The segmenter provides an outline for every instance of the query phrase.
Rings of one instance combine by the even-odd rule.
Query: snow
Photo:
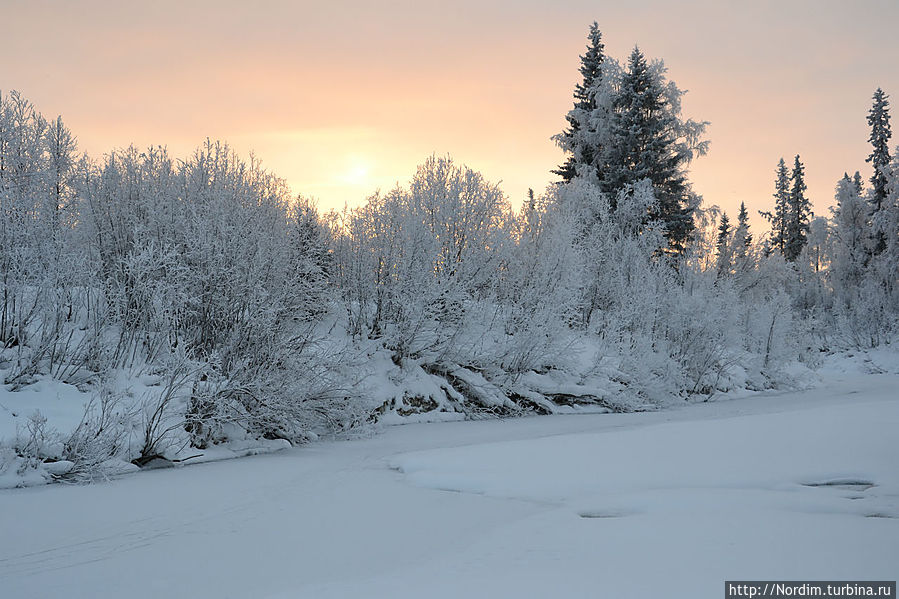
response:
[[[70,432],[76,428],[84,415],[84,407],[90,400],[90,394],[80,392],[76,387],[53,379],[47,376],[17,391],[11,391],[5,386],[0,386],[0,439],[14,439],[26,430],[28,420],[37,409],[47,419],[50,426],[59,431]]]
[[[59,485],[0,491],[0,581],[7,597],[278,597],[638,597],[718,597],[724,579],[895,579],[899,573],[899,476],[895,430],[899,424],[898,374],[868,375],[847,367],[833,370],[822,389],[689,405],[677,410],[632,414],[584,414],[387,427],[373,438],[321,443],[268,455],[146,472],[91,486]]]
[[[76,465],[71,461],[62,459],[64,444],[86,416],[85,409],[97,398],[88,387],[83,391],[74,386],[55,380],[48,376],[38,376],[36,381],[17,390],[11,390],[10,386],[0,386],[0,489],[41,485],[56,482],[58,478],[70,473]],[[285,439],[255,439],[236,433],[226,442],[214,445],[202,450],[188,446],[185,432],[180,427],[171,435],[180,437],[164,448],[165,459],[157,459],[143,467],[171,467],[174,460],[195,463],[224,460],[279,451],[292,446]],[[139,414],[144,400],[159,381],[153,377],[135,377],[119,371],[115,386],[123,402],[115,409],[132,416],[127,425],[131,429],[125,441],[132,448],[143,440]],[[83,478],[103,480],[108,477],[138,471],[137,467],[121,455],[111,457],[93,472]],[[31,459],[17,455],[13,448],[33,442],[29,429],[36,417],[41,424],[39,457]]]

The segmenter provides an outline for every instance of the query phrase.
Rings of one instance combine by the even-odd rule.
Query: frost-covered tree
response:
[[[502,308],[502,320],[506,339],[499,363],[505,372],[518,373],[529,369],[558,363],[559,355],[572,335],[569,326],[577,321],[581,286],[584,269],[584,258],[577,240],[580,224],[576,213],[555,200],[555,196],[562,190],[553,185],[545,195],[538,198],[532,197],[513,218],[515,244],[510,244],[506,267],[499,278],[497,299]]]
[[[515,410],[528,396],[519,394],[514,402],[510,390],[521,373],[550,366],[569,341],[569,324],[576,320],[583,272],[578,238],[582,223],[572,205],[555,201],[555,195],[570,186],[553,186],[544,198],[531,193],[520,212],[513,212],[502,190],[478,173],[447,158],[432,157],[419,167],[409,186],[374,194],[359,208],[343,211],[335,239],[338,282],[348,313],[348,331],[358,342],[384,350],[404,374],[423,370],[440,381],[443,388],[427,400],[444,404],[448,399],[463,409]]]
[[[624,295],[634,292],[630,288],[645,269],[664,240],[659,223],[645,221],[656,201],[649,181],[645,180],[617,195],[616,209],[612,210],[612,204],[594,183],[578,178],[569,185],[558,190],[553,199],[564,210],[573,214],[576,222],[576,238],[583,266],[579,305],[579,325],[588,330],[596,327],[601,330],[614,325],[606,319],[611,318]]]
[[[682,120],[680,116],[680,99],[683,94],[665,79],[665,67],[659,62],[650,63],[636,46],[630,55],[613,100],[609,139],[601,180],[602,190],[613,199],[618,193],[644,179],[652,182],[653,194],[657,201],[650,217],[662,223],[669,248],[676,252],[682,252],[694,228],[692,213],[696,204],[696,197],[692,192],[686,176],[686,167],[695,152],[703,153],[706,147],[698,141],[706,124]]]
[[[875,240],[871,235],[870,206],[862,196],[860,175],[852,179],[845,176],[836,186],[836,205],[832,210],[833,241],[831,251],[831,262],[828,272],[833,292],[832,312],[829,319],[830,335],[842,345],[858,347],[873,347],[891,339],[899,329],[897,319],[897,303],[894,296],[896,273],[895,263],[891,263],[889,245],[878,255],[871,254]],[[890,211],[881,209],[880,215],[885,216]],[[883,206],[889,206],[889,193]]]
[[[92,289],[89,322],[94,348],[89,367],[99,373],[117,368],[150,368],[191,373],[180,387],[191,388],[185,425],[194,443],[204,445],[227,437],[226,430],[243,430],[248,434],[301,439],[308,428],[324,414],[342,422],[339,404],[332,395],[340,386],[330,376],[334,366],[317,345],[310,317],[325,311],[326,276],[318,259],[326,253],[316,214],[308,205],[291,208],[290,194],[283,181],[265,171],[257,161],[244,162],[225,144],[207,140],[189,159],[176,162],[164,149],[152,148],[142,152],[132,148],[110,153],[102,166],[86,170],[78,190],[81,235],[88,248],[91,271],[83,286]]]
[[[602,76],[602,68],[605,57],[602,36],[597,23],[593,22],[590,27],[588,35],[588,42],[585,54],[580,57],[581,65],[579,69],[581,80],[575,87],[574,96],[574,107],[566,116],[569,128],[556,138],[557,143],[569,154],[563,164],[552,172],[560,176],[564,182],[568,182],[582,170],[593,168],[595,156],[602,154],[602,148],[595,145],[600,141],[595,132],[591,130],[588,118],[597,107],[596,95]]]
[[[833,226],[836,242],[831,271],[831,278],[835,293],[846,299],[848,292],[861,284],[869,258],[870,242],[868,216],[868,208],[858,186],[861,179],[857,171],[853,180],[846,173],[836,186],[835,198],[836,204],[831,210],[833,217]]]
[[[599,185],[614,213],[620,193],[629,198],[629,191],[645,178],[651,182],[656,200],[652,205],[655,213],[645,215],[644,222],[658,221],[664,224],[667,249],[675,253],[682,252],[693,228],[692,212],[698,203],[698,198],[692,191],[686,176],[686,168],[694,156],[705,154],[708,144],[702,138],[707,123],[684,118],[681,113],[682,90],[666,78],[666,69],[661,61],[649,62],[638,48],[634,49],[625,69],[621,68],[615,60],[603,55],[598,29],[592,28],[590,50],[582,59],[584,82],[577,88],[576,107],[566,115],[571,126],[555,140],[569,155],[568,161],[558,172],[569,183],[575,174],[586,178]]]
[[[877,88],[873,96],[873,103],[866,120],[871,129],[868,141],[872,144],[872,152],[865,160],[873,165],[874,173],[870,180],[872,185],[871,202],[873,211],[880,210],[887,195],[887,170],[890,164],[889,143],[891,136],[891,132],[888,95],[885,94],[881,88]]]
[[[887,188],[890,165],[889,143],[891,136],[890,118],[888,96],[878,87],[873,96],[873,103],[866,120],[871,129],[868,140],[872,145],[872,153],[865,159],[872,164],[874,172],[870,180],[872,185],[869,200],[871,221],[876,222],[880,221],[879,214],[887,197]],[[884,250],[886,245],[886,232],[876,227],[873,231],[874,242],[872,250],[877,255]]]
[[[873,223],[873,228],[884,233],[884,248],[880,255],[873,257],[871,268],[886,296],[885,300],[890,308],[893,315],[899,316],[899,155],[896,155],[887,171],[887,196]]]
[[[81,277],[82,249],[73,243],[72,228],[77,221],[73,204],[74,165],[77,159],[74,138],[59,118],[50,124],[19,92],[13,91],[0,98],[0,346],[14,349],[17,364],[7,376],[6,382],[18,385],[41,372],[55,369],[73,353],[73,343],[63,341],[75,329],[72,320],[76,297],[80,292],[76,286]]]
[[[726,212],[721,215],[716,244],[717,260],[717,272],[719,277],[723,277],[729,275],[733,266],[732,261],[731,238],[732,234],[730,222]]]
[[[784,255],[787,260],[793,262],[798,258],[806,244],[811,216],[811,205],[805,194],[807,186],[804,180],[804,166],[800,161],[798,153],[795,158],[790,180],[790,188],[787,203],[784,246]]]
[[[49,225],[53,230],[57,229],[64,212],[73,200],[73,181],[76,156],[76,140],[68,128],[64,125],[61,117],[57,117],[49,126],[46,133],[46,143],[49,161],[49,195],[44,217],[53,222]]]
[[[295,292],[308,317],[319,316],[328,310],[329,279],[332,268],[329,233],[318,213],[317,207],[312,200],[299,196],[289,210],[290,229],[288,231],[288,241],[290,248],[290,261],[295,270],[291,274],[294,280]]]
[[[819,283],[823,283],[823,279],[820,275],[828,268],[832,252],[831,243],[832,228],[829,221],[825,217],[817,216],[813,216],[810,220],[807,241],[804,251],[812,270],[816,275]]]
[[[782,255],[786,252],[787,228],[789,220],[789,201],[790,197],[789,184],[789,171],[782,157],[776,169],[774,198],[775,202],[773,211],[759,211],[760,215],[767,219],[771,227],[770,245],[771,249],[779,251]]]
[[[450,356],[458,360],[472,359],[471,337],[464,335],[469,327],[476,327],[476,303],[494,296],[499,271],[511,238],[511,212],[508,201],[497,185],[486,181],[481,174],[467,167],[457,165],[450,159],[433,156],[419,167],[408,189],[397,188],[386,194],[376,193],[361,207],[344,216],[342,234],[345,249],[341,253],[343,284],[351,310],[350,327],[352,333],[382,339],[385,346],[393,352],[396,361],[426,357],[435,361]]]
[[[737,260],[741,263],[745,261],[751,249],[753,239],[748,218],[748,212],[745,206],[745,202],[741,202],[738,217],[738,223],[735,232],[735,240],[736,244],[735,253]]]

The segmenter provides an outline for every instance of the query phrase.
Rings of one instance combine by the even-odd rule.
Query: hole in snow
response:
[[[593,511],[587,511],[585,512],[581,512],[578,514],[581,518],[592,519],[597,519],[618,518],[628,516],[629,514],[622,512]]]
[[[831,488],[854,491],[864,491],[876,486],[873,482],[862,479],[847,479],[834,479],[816,482],[803,483],[804,486],[818,488]]]

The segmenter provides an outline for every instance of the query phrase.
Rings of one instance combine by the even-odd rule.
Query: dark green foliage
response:
[[[773,196],[775,200],[775,209],[770,212],[759,211],[761,215],[769,221],[772,231],[770,245],[771,250],[776,250],[783,254],[786,246],[789,196],[789,172],[782,157],[776,168],[775,191]]]
[[[738,257],[742,259],[746,257],[751,246],[753,238],[749,230],[748,214],[744,202],[741,202],[740,209],[738,216],[738,224],[736,233],[737,253]]]
[[[717,250],[718,276],[724,276],[729,274],[731,266],[730,253],[730,238],[731,228],[729,219],[725,211],[722,215],[718,230],[718,234],[716,246]]]
[[[798,258],[808,241],[809,224],[812,216],[810,202],[805,196],[807,186],[804,181],[804,166],[800,161],[798,153],[795,158],[794,165],[791,175],[791,185],[788,200],[788,209],[786,223],[786,234],[784,250],[784,257],[789,261],[794,261]]]
[[[883,204],[887,197],[887,172],[890,167],[889,141],[891,137],[891,131],[888,96],[878,87],[873,96],[873,104],[867,117],[867,123],[872,128],[868,140],[873,146],[871,154],[865,160],[871,163],[874,169],[874,173],[870,180],[872,187],[869,200],[872,220],[877,220],[877,215],[883,208]],[[886,247],[886,237],[883,231],[874,231],[874,254],[880,254]]]
[[[678,117],[670,105],[660,78],[651,68],[642,52],[636,46],[629,57],[627,68],[613,104],[611,137],[600,185],[608,197],[614,199],[618,192],[634,185],[645,178],[650,180],[657,203],[649,217],[662,222],[670,250],[681,252],[694,229],[693,210],[689,203],[690,192],[685,173],[688,156],[678,150]]]
[[[601,78],[601,69],[604,58],[604,45],[601,40],[601,33],[596,22],[592,23],[588,36],[588,44],[585,54],[580,57],[581,63],[580,72],[583,80],[576,85],[574,93],[574,110],[565,116],[569,125],[567,130],[562,134],[562,143],[566,145],[575,146],[562,165],[552,172],[562,177],[563,182],[568,182],[578,174],[578,167],[584,165],[592,165],[597,150],[589,145],[576,144],[574,140],[582,127],[581,120],[596,108],[595,95],[595,86]]]

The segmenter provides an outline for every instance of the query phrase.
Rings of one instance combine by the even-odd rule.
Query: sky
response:
[[[818,214],[827,214],[837,180],[846,171],[869,175],[866,115],[878,85],[899,102],[899,3],[894,0],[826,1],[583,1],[489,0],[352,2],[346,1],[96,1],[0,0],[0,91],[19,90],[47,117],[60,114],[78,138],[79,147],[97,158],[115,147],[163,145],[178,157],[190,154],[206,137],[228,141],[244,157],[253,152],[269,170],[286,179],[294,192],[314,197],[324,209],[358,205],[372,192],[405,183],[429,154],[447,154],[498,182],[516,206],[530,189],[543,190],[563,157],[551,138],[564,128],[590,22],[599,22],[608,55],[623,61],[636,43],[650,57],[665,59],[670,79],[689,92],[683,101],[684,116],[709,121],[710,153],[691,164],[691,181],[704,200],[733,214],[744,200],[760,226],[757,210],[771,208],[775,163],[799,153],[807,169],[808,193]]]

